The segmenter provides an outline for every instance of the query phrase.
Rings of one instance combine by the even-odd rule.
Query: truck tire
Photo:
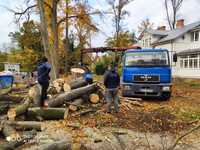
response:
[[[161,100],[165,101],[170,100],[171,94],[171,92],[164,92],[166,93],[162,93]]]

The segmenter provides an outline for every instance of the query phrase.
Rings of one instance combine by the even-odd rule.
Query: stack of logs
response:
[[[30,88],[29,92],[29,96],[27,97],[14,107],[12,107],[7,111],[7,115],[5,115],[3,119],[1,117],[0,126],[0,131],[4,136],[7,142],[7,143],[0,145],[0,150],[13,149],[24,144],[28,140],[32,138],[36,135],[37,131],[41,131],[43,122],[41,121],[48,120],[66,119],[70,115],[74,117],[96,111],[98,106],[103,98],[103,95],[101,89],[97,83],[89,84],[83,79],[78,79],[67,84],[63,79],[59,79],[55,81],[50,87],[48,93],[50,98],[46,102],[47,107],[39,107],[39,101],[41,93],[40,91],[41,89],[39,85],[36,85]],[[28,136],[24,136],[23,134],[28,134]],[[20,131],[26,131],[25,133],[23,132]],[[25,130],[30,130],[28,132]]]

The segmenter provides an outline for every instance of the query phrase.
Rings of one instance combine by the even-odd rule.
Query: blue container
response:
[[[13,81],[13,76],[11,75],[0,75],[0,91],[2,89],[6,89],[12,87]]]

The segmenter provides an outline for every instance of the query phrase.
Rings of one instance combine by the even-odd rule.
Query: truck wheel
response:
[[[161,100],[165,101],[169,100],[171,96],[171,92],[165,92],[167,93],[162,93]]]

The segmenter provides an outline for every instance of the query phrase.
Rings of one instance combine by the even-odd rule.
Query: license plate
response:
[[[151,89],[140,89],[141,93],[142,92],[152,93],[154,91]]]

